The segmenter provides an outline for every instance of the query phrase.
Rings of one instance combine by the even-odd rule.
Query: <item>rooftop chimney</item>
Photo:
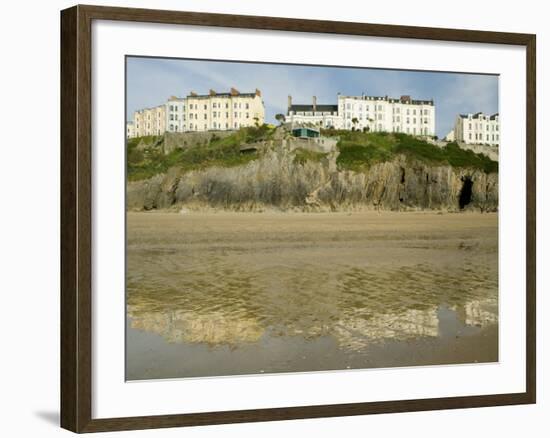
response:
[[[214,96],[216,95],[216,91],[212,89],[209,90],[209,94],[210,96]]]
[[[401,103],[410,103],[411,100],[410,95],[402,95],[400,98]]]
[[[236,96],[240,94],[238,90],[236,88],[232,87],[231,88],[230,93],[232,96]]]
[[[313,102],[313,111],[315,112],[317,108],[317,97],[315,96],[314,95],[312,100],[313,100],[312,104]]]
[[[256,96],[260,96],[261,98],[261,92],[257,87],[255,91]]]
[[[288,109],[290,109],[292,105],[292,96],[290,95],[288,95]]]
[[[190,96],[196,97],[197,95],[197,93],[193,91],[191,91],[190,94]]]

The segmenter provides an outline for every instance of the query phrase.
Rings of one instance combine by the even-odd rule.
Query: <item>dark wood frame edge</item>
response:
[[[327,417],[525,404],[536,403],[536,146],[536,35],[525,34],[328,21],[139,9],[78,5],[61,12],[61,343],[61,427],[78,433],[138,429]],[[91,24],[94,19],[294,31],[402,38],[519,45],[526,47],[527,175],[527,207],[526,272],[527,276],[526,361],[526,392],[520,393],[329,405],[137,417],[92,419],[91,311],[91,167]]]

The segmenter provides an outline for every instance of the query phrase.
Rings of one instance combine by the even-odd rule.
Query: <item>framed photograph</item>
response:
[[[536,403],[535,311],[535,35],[496,32],[88,6],[75,6],[61,13],[61,424],[76,433]]]

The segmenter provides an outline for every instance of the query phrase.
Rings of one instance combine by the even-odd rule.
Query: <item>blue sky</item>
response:
[[[134,110],[161,104],[172,94],[184,98],[191,90],[204,95],[211,88],[221,93],[233,86],[242,92],[252,92],[257,88],[261,89],[266,111],[266,122],[275,123],[274,116],[278,113],[286,113],[288,94],[292,95],[294,104],[309,103],[315,94],[318,104],[336,104],[338,92],[347,95],[359,95],[363,94],[396,97],[406,94],[415,99],[434,99],[436,107],[436,134],[441,137],[447,134],[452,127],[457,114],[480,111],[492,114],[498,111],[498,76],[477,74],[430,72],[359,68],[307,66],[173,59],[128,57],[127,62],[127,119],[131,121]]]

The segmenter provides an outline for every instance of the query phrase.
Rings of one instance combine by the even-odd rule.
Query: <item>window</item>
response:
[[[413,124],[416,124],[417,120],[415,116],[413,119]],[[415,112],[416,111],[412,112],[415,113]]]
[[[416,115],[416,109],[413,109],[413,115]]]
[[[472,129],[472,125],[470,122],[468,125],[468,129],[471,130]]]
[[[175,131],[178,131],[178,127],[176,124],[175,129]]]
[[[408,116],[406,119],[406,123],[409,124],[410,123],[410,119]]]
[[[249,118],[249,114],[247,111],[246,116],[247,120]]]
[[[249,109],[249,103],[246,103],[246,107],[244,108]],[[247,117],[248,117],[248,116],[247,115]]]
[[[174,129],[174,128],[173,124],[170,124],[170,130],[173,131]]]
[[[173,114],[170,114],[170,120],[174,120],[174,118]]]
[[[234,118],[237,118],[238,117],[238,113],[236,112],[234,112]]]
[[[237,107],[237,103],[234,103],[234,104],[233,108],[236,109]]]
[[[204,104],[204,110],[207,110],[207,106],[208,105]]]
[[[204,119],[207,120],[207,115],[205,112],[204,117]]]
[[[472,140],[472,135],[473,134],[469,133],[469,140]]]

